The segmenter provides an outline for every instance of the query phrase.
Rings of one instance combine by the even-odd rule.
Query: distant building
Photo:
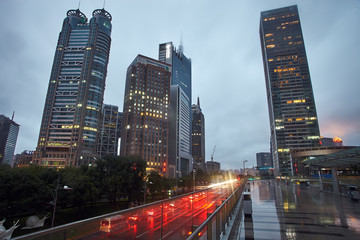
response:
[[[256,153],[256,157],[257,165],[258,172],[260,176],[265,176],[272,175],[273,166],[272,157],[271,153],[262,152],[260,153]]]
[[[172,42],[159,44],[159,61],[170,64],[172,69],[170,85],[171,84],[170,104],[169,135],[169,177],[171,178],[175,177],[178,178],[191,172],[193,167],[192,164],[192,158],[191,153],[192,149],[191,140],[191,122],[192,115],[191,111],[192,91],[191,66],[191,60],[184,55],[184,50],[181,43],[177,51]]]
[[[256,153],[256,159],[258,168],[259,167],[273,167],[272,159],[271,157],[271,153],[262,152],[260,153]]]
[[[98,153],[100,158],[106,155],[114,155],[114,156],[118,155],[119,138],[121,137],[121,129],[122,113],[118,111],[118,106],[111,105],[107,104],[104,104],[102,110],[102,117],[98,143]]]
[[[11,165],[13,164],[14,154],[15,149],[20,125],[15,122],[11,119],[3,115],[0,115],[0,164],[6,164]]]
[[[270,124],[271,144],[271,149],[275,175],[292,175],[293,172],[290,154],[291,149],[300,149],[319,146],[320,135],[316,110],[308,63],[304,43],[297,5],[261,12],[260,27],[260,35],[268,103]]]
[[[14,166],[16,165],[18,167],[28,167],[32,164],[32,160],[33,154],[34,151],[29,151],[25,150],[20,154],[16,154],[15,158],[15,162]]]
[[[319,143],[320,141],[320,145],[323,147],[339,146],[343,146],[343,142],[341,138],[337,137],[333,138],[323,137],[321,137]]]
[[[205,163],[205,120],[204,115],[200,106],[200,101],[198,97],[197,104],[192,104],[192,156],[195,164],[201,164]]]
[[[79,9],[68,11],[63,23],[56,48],[53,65],[50,77],[37,146],[33,159],[34,163],[42,166],[62,168],[66,166],[79,166],[83,164],[90,164],[97,160],[97,142],[101,119],[100,117],[103,101],[111,41],[112,17],[105,9],[95,9],[89,22],[86,16]]]
[[[206,161],[205,163],[200,165],[200,170],[201,168],[204,172],[205,170],[207,174],[215,174],[219,173],[221,168],[221,164],[219,162],[213,161]]]
[[[121,133],[121,143],[120,156],[129,156],[133,155],[141,157],[147,162],[146,172],[156,171],[166,176],[168,172],[168,124],[170,97],[170,89],[171,65],[163,62],[140,55],[138,55],[127,69],[126,82],[123,112],[123,119]]]

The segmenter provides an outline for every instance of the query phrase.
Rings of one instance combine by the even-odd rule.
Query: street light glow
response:
[[[237,181],[237,179],[233,179],[231,180],[219,183],[209,185],[208,187],[211,188],[223,185],[223,184],[227,184],[232,182]]]

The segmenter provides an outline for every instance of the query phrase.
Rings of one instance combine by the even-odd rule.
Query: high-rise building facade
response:
[[[171,65],[172,67],[171,85],[179,85],[191,101],[192,93],[192,88],[191,67],[191,60],[185,56],[183,52],[183,47],[181,43],[177,51],[172,42],[166,42],[168,43],[163,43],[159,45],[159,61],[167,63]],[[191,105],[188,107],[191,108]]]
[[[172,90],[170,108],[175,108],[170,111],[173,113],[171,118],[169,119],[170,123],[169,146],[169,159],[171,166],[169,164],[170,176],[171,178],[173,176],[172,171],[175,170],[176,178],[189,174],[191,171],[193,166],[191,154],[192,149],[191,144],[191,124],[192,120],[191,107],[192,92],[191,65],[191,60],[184,55],[182,43],[177,51],[172,42],[168,42],[159,45],[159,61],[170,64],[172,68],[171,82]]]
[[[92,17],[89,22],[86,16],[79,9],[68,11],[59,36],[49,83],[37,147],[33,159],[35,164],[52,167],[78,166],[82,164],[89,164],[95,161],[97,156],[97,136],[100,125],[100,117],[103,100],[111,40],[111,15],[104,9],[93,10]]]
[[[204,115],[200,106],[200,101],[198,97],[197,104],[192,104],[192,156],[195,164],[204,164],[205,162],[205,120]]]
[[[192,158],[190,148],[190,127],[189,129],[190,121],[189,114],[191,110],[189,108],[190,99],[188,97],[186,93],[182,90],[180,86],[176,84],[170,86],[170,104],[169,127],[169,138],[168,142],[169,148],[168,153],[169,151],[169,172],[168,176],[171,178],[180,178],[181,176],[189,174],[192,170]]]
[[[19,129],[20,125],[15,122],[11,119],[3,115],[0,115],[0,164],[5,164],[12,165],[14,157],[14,153],[16,145]]]
[[[121,133],[121,142],[120,155],[125,156],[135,155],[140,157],[147,162],[147,172],[156,171],[163,175],[167,175],[168,163],[168,124],[170,96],[171,65],[140,55],[139,54],[127,69],[126,82],[124,97],[123,117]]]
[[[107,104],[104,104],[102,110],[102,117],[98,143],[98,153],[100,158],[106,155],[114,155],[114,156],[118,155],[118,148],[121,135],[121,129],[122,113],[118,111],[118,106],[111,105]]]
[[[318,145],[320,136],[317,116],[310,75],[297,6],[295,5],[278,9],[261,12],[260,27],[260,35],[266,84],[269,114],[270,119],[271,143],[275,175],[293,175],[293,170],[290,155],[290,149],[313,147]]]

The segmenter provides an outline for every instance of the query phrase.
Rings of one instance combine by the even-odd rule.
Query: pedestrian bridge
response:
[[[233,209],[240,198],[245,186],[246,181],[233,180],[222,183],[214,184],[203,189],[195,191],[191,193],[152,203],[80,221],[60,226],[15,238],[13,239],[31,239],[35,240],[62,239],[141,239],[217,239],[225,232],[233,213]]]

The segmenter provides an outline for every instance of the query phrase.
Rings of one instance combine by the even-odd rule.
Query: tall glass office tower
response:
[[[192,149],[191,142],[191,129],[192,125],[191,100],[192,96],[191,89],[192,80],[191,79],[191,60],[184,55],[182,43],[177,51],[172,42],[168,42],[159,45],[159,60],[172,65],[170,104],[169,135],[169,178],[174,176],[177,178],[190,173],[193,167],[191,153]]]
[[[260,36],[267,93],[268,105],[270,119],[271,141],[271,147],[275,171],[275,175],[292,175],[293,168],[290,155],[290,149],[304,148],[318,146],[320,135],[316,110],[308,64],[300,22],[297,5],[261,12],[260,27]]]
[[[97,154],[97,135],[99,130],[100,116],[103,100],[111,40],[111,16],[104,8],[93,11],[92,17],[89,23],[87,18],[79,9],[68,11],[59,36],[49,83],[37,147],[33,159],[36,164],[53,167],[77,166],[83,164],[89,164],[96,160]]]

